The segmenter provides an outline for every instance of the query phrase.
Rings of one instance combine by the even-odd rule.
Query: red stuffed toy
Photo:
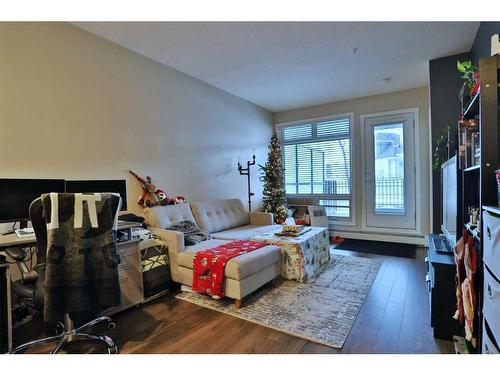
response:
[[[164,205],[168,204],[168,198],[166,194],[163,190],[157,189],[155,185],[153,184],[150,176],[147,176],[145,180],[132,171],[128,171],[141,183],[143,191],[138,200],[138,204],[144,207],[152,207],[158,205]]]

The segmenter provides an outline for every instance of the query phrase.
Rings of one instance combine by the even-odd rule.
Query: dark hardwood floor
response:
[[[341,350],[303,340],[253,323],[176,299],[172,293],[140,307],[121,312],[113,317],[118,327],[113,331],[108,331],[106,327],[98,327],[97,331],[111,336],[119,347],[121,353],[319,353],[454,353],[453,342],[434,339],[430,325],[429,307],[425,279],[426,268],[422,251],[417,251],[416,259],[366,254],[332,249],[333,253],[344,255],[364,257],[375,257],[383,260],[383,264],[346,341]],[[48,333],[41,334],[41,322],[33,321],[14,331],[15,345]],[[75,343],[68,347],[68,352],[93,352],[95,348]]]

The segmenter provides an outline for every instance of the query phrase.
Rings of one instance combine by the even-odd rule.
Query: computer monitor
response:
[[[126,180],[66,180],[66,192],[71,193],[95,193],[106,192],[119,193],[122,199],[122,203],[121,210],[123,211],[127,210]]]
[[[0,222],[15,222],[20,221],[22,226],[26,226],[26,221],[29,220],[29,207],[31,202],[45,193],[56,192],[65,192],[65,181],[62,179],[0,179]]]

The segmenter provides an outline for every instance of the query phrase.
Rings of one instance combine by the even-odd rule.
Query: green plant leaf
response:
[[[457,68],[459,72],[465,73],[466,71],[465,67],[463,65],[460,61],[457,60]]]

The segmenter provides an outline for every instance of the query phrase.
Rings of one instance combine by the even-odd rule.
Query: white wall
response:
[[[246,178],[237,174],[237,161],[247,161],[255,151],[258,163],[264,163],[267,157],[267,144],[271,136],[272,113],[200,81],[66,23],[0,23],[0,177],[37,178],[100,179],[127,178],[129,212],[142,212],[135,202],[140,193],[139,183],[128,173],[129,168],[143,176],[150,175],[157,186],[171,195],[184,194],[188,200],[199,200],[239,197],[246,203]],[[253,185],[255,208],[261,204],[262,186],[258,179],[258,169],[254,167]]]
[[[361,191],[361,156],[363,152],[361,148],[361,134],[360,115],[417,107],[419,108],[419,116],[418,133],[420,145],[420,180],[416,182],[420,185],[421,195],[421,200],[416,202],[420,207],[420,217],[416,219],[420,221],[421,229],[420,237],[429,233],[429,218],[430,196],[429,187],[430,171],[429,148],[429,108],[428,87],[414,89],[338,102],[325,104],[293,110],[277,113],[273,116],[276,124],[346,113],[354,111],[354,135],[353,150],[354,158],[353,162],[355,185],[355,194],[356,226],[335,225],[335,230],[356,233],[361,233],[361,217],[363,208],[360,203]],[[352,237],[359,237],[353,233]],[[346,233],[346,238],[350,235]]]

